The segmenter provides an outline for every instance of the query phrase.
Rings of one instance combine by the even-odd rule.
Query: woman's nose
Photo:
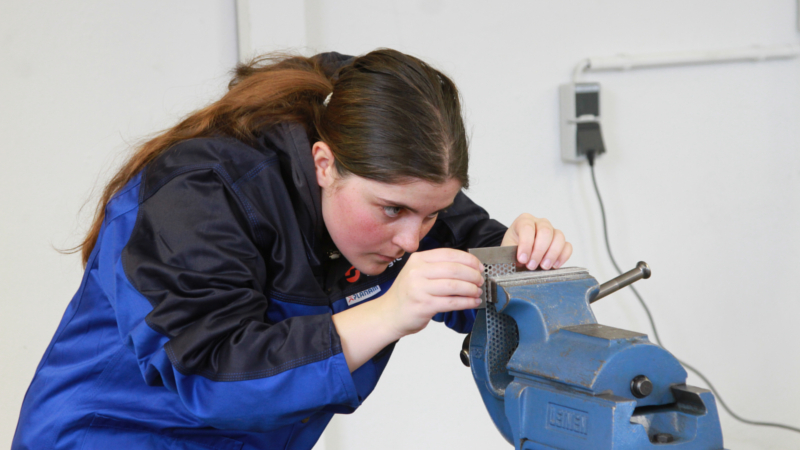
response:
[[[421,236],[422,224],[415,221],[416,222],[405,224],[394,237],[393,243],[401,248],[404,252],[409,253],[415,252],[418,249],[420,240],[425,236]]]

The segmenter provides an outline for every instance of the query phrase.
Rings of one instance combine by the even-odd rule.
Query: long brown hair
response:
[[[151,161],[177,143],[183,140],[214,135],[225,135],[249,142],[254,141],[260,131],[282,122],[297,122],[304,126],[311,142],[322,140],[332,148],[338,173],[343,176],[351,174],[387,183],[396,183],[415,178],[438,183],[454,177],[466,188],[468,184],[468,143],[464,129],[458,92],[453,82],[443,74],[418,59],[390,49],[380,49],[354,59],[335,73],[325,63],[325,55],[310,57],[267,55],[237,66],[228,91],[221,99],[191,114],[177,125],[141,145],[105,187],[89,231],[79,247],[85,265],[98,238],[108,201]]]

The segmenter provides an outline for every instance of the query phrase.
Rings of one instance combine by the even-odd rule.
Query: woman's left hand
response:
[[[538,218],[526,213],[519,216],[508,229],[504,237],[501,246],[508,246],[517,245],[517,260],[520,265],[525,265],[530,271],[540,267],[545,270],[561,267],[570,257],[572,253],[572,245],[566,241],[563,233],[553,227],[549,220],[542,218]]]

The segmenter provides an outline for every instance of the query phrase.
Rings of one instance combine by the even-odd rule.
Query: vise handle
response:
[[[645,262],[641,261],[637,263],[635,268],[627,272],[600,285],[594,296],[590,298],[590,303],[593,303],[612,293],[617,291],[641,279],[648,279],[651,275],[651,271],[648,265]]]

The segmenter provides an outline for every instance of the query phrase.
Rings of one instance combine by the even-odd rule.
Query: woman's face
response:
[[[333,166],[333,158],[329,148],[319,141],[312,150],[315,160],[318,182],[322,190],[322,211],[325,224],[334,243],[345,258],[365,275],[376,275],[382,273],[390,263],[404,254],[416,251],[420,241],[432,227],[439,212],[452,204],[461,187],[460,182],[454,179],[438,184],[417,179],[401,184],[387,184],[353,175],[340,177]]]

